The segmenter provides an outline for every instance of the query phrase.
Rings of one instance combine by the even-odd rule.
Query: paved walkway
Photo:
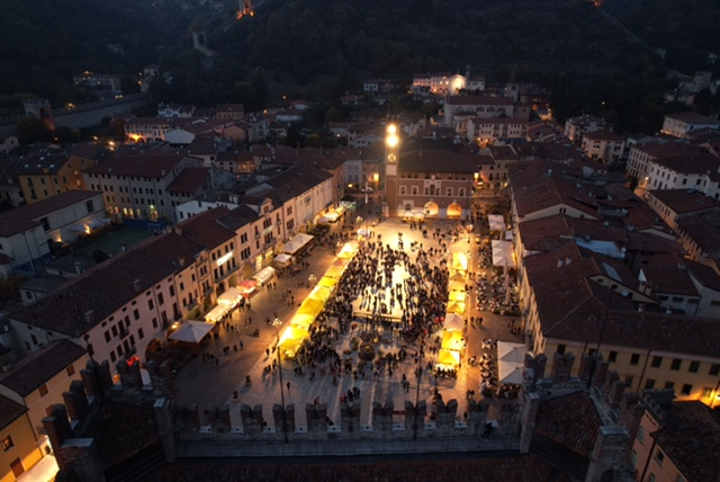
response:
[[[306,282],[311,273],[320,278],[334,259],[334,247],[320,245],[305,259],[311,266],[295,276],[279,277],[276,289],[264,290],[251,300],[252,310],[234,313],[230,322],[237,330],[221,327],[219,338],[210,342],[204,350],[217,358],[217,365],[200,356],[190,361],[178,374],[176,380],[176,401],[182,405],[197,404],[202,408],[212,405],[230,404],[233,424],[240,425],[239,402],[251,405],[262,404],[264,417],[270,420],[272,404],[281,402],[280,384],[278,374],[263,377],[263,368],[271,363],[276,355],[271,352],[269,357],[265,350],[274,346],[276,339],[276,330],[265,322],[278,316],[284,322],[280,332],[288,325],[301,301],[311,292]],[[413,375],[414,364],[410,355],[389,377],[387,371],[375,380],[368,369],[364,378],[354,379],[352,375],[341,376],[336,386],[332,382],[333,376],[318,366],[313,381],[308,372],[303,376],[294,376],[292,361],[282,361],[285,403],[295,403],[296,426],[306,426],[304,407],[316,399],[328,405],[328,415],[335,423],[339,422],[340,395],[355,387],[361,389],[361,424],[371,425],[371,408],[373,400],[384,404],[389,400],[393,400],[396,411],[403,410],[405,400],[426,400],[429,408],[433,390],[437,388],[446,402],[452,399],[458,400],[460,417],[465,410],[466,390],[475,390],[476,400],[480,400],[480,370],[465,363],[468,357],[481,355],[483,351],[481,340],[487,338],[518,341],[517,337],[509,335],[508,318],[482,312],[484,322],[480,328],[469,327],[466,335],[467,347],[463,364],[456,379],[445,378],[437,379],[424,373],[418,387],[417,378]],[[405,250],[409,251],[411,242],[422,243],[424,249],[439,246],[438,241],[422,237],[422,231],[412,229],[398,219],[390,219],[370,228],[393,248],[397,247],[398,233],[402,232]],[[457,242],[449,244],[452,252],[471,252],[475,271],[479,270],[476,243],[467,243],[467,235],[463,234]],[[452,221],[430,220],[423,227],[429,231],[439,227],[444,230],[454,225]],[[289,307],[280,294],[290,289],[296,299],[295,306]],[[358,333],[341,336],[338,354],[349,347],[350,339]],[[392,343],[382,343],[379,348],[384,352],[397,352],[399,345]],[[408,390],[403,390],[401,382],[404,373],[411,383]],[[257,339],[249,334],[256,328],[260,329],[260,335]],[[249,387],[243,382],[248,374],[253,383]],[[471,302],[468,315],[477,315]],[[332,231],[338,231],[342,226],[338,223],[332,226]],[[228,356],[223,353],[223,347],[230,347]],[[238,399],[234,398],[234,391],[238,391]],[[238,349],[241,341],[245,349]],[[236,354],[233,346],[239,346]],[[246,327],[251,318],[253,323]]]

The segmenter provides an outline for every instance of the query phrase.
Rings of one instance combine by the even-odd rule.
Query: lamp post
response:
[[[281,359],[279,347],[279,328],[282,324],[282,321],[277,317],[272,321],[272,325],[276,328],[276,344],[275,349],[277,358],[280,386],[281,402],[282,408],[283,428],[284,440],[287,444],[288,440],[286,418],[285,404],[284,397],[284,391],[282,373]]]

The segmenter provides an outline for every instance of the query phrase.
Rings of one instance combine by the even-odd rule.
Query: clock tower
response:
[[[385,143],[386,147],[384,161],[384,183],[381,183],[381,189],[384,189],[386,202],[383,207],[384,215],[391,217],[397,216],[398,196],[398,159],[400,140],[398,133],[397,125],[393,124],[388,124],[386,131],[386,138]]]

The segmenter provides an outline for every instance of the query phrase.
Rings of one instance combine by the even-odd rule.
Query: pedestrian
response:
[[[239,352],[238,351],[238,347],[237,344],[234,344],[233,347],[235,353]]]
[[[286,384],[286,386],[289,393],[290,390],[290,384],[289,380]]]
[[[240,350],[243,350],[244,348],[244,346],[243,341],[240,341],[239,344]]]

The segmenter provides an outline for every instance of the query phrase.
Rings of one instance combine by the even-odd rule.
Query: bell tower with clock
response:
[[[384,169],[384,185],[380,184],[384,189],[386,202],[383,207],[384,215],[391,217],[397,216],[398,196],[398,159],[400,140],[398,133],[397,125],[393,124],[388,124],[386,131]]]

